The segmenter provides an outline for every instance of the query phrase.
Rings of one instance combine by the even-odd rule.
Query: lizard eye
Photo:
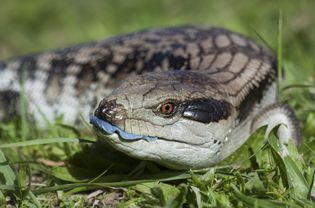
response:
[[[159,109],[160,113],[167,116],[170,115],[174,112],[175,108],[175,104],[171,102],[166,102],[168,103],[164,103],[159,106]]]

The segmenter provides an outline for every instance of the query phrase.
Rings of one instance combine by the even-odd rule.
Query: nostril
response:
[[[104,117],[106,110],[107,107],[105,103],[105,106],[103,100],[99,105],[95,111],[94,115],[99,118],[104,118]]]
[[[99,118],[105,120],[111,120],[113,116],[114,113],[113,108],[115,108],[115,106],[109,101],[110,102],[102,101],[101,102],[95,111],[94,115]]]
[[[118,122],[124,119],[126,115],[126,111],[124,110],[123,106],[116,103],[116,100],[102,100],[94,113],[95,116],[103,120],[105,120],[111,122]]]
[[[98,109],[96,109],[94,114],[96,117],[100,117],[100,112],[101,112],[99,107],[96,108]]]

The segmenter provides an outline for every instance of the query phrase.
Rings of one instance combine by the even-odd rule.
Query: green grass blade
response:
[[[30,197],[32,201],[35,205],[36,207],[41,208],[42,207],[40,203],[36,197],[32,192],[33,191],[29,191],[28,194]]]
[[[85,187],[85,190],[87,190],[95,188],[116,187],[126,187],[134,185],[143,183],[161,181],[161,182],[179,180],[186,179],[190,178],[190,174],[184,173],[169,173],[156,175],[152,175],[144,177],[149,179],[144,179],[125,181],[118,182],[100,183],[80,183],[66,184],[49,187],[40,188],[32,191],[35,194],[42,194],[55,191],[72,189],[80,187]]]
[[[14,191],[15,190],[15,186],[13,185],[1,185],[0,183],[0,190],[9,191]]]
[[[196,200],[196,203],[198,208],[202,208],[202,203],[200,189],[198,187],[192,186],[190,187],[195,196]]]
[[[283,51],[282,38],[283,22],[282,11],[280,8],[279,12],[278,27],[278,35],[277,52],[277,57],[278,63],[277,67],[278,75],[278,83],[280,84],[282,81],[283,76],[282,72],[283,68]]]
[[[0,193],[0,204],[5,204],[6,202],[6,198],[3,192],[1,190]]]
[[[13,170],[12,169],[8,164],[3,164],[7,162],[6,158],[5,158],[4,154],[0,149],[0,173],[2,176],[0,180],[0,185],[14,186],[14,183],[16,179],[16,176]],[[2,189],[1,186],[0,189]]]
[[[290,188],[292,194],[297,196],[299,198],[304,198],[306,199],[309,193],[309,188],[310,186],[305,178],[303,174],[303,171],[297,166],[293,160],[290,155],[290,151],[288,155],[281,153],[285,150],[281,149],[283,148],[279,143],[278,139],[274,136],[271,135],[268,140],[269,145],[270,144],[274,158],[275,161],[280,170],[281,174],[283,174],[285,179],[287,182],[283,181],[288,184],[288,188]]]
[[[29,130],[27,118],[27,110],[26,94],[25,90],[24,85],[26,78],[26,74],[25,70],[23,70],[22,75],[21,85],[20,98],[20,113],[21,117],[20,122],[21,123],[20,134],[22,141],[25,141],[29,133]]]
[[[242,193],[237,189],[235,185],[232,185],[232,192],[236,198],[236,199],[241,201],[247,205],[251,207],[263,208],[270,207],[284,208],[291,207],[300,207],[289,203],[278,201],[271,200],[265,199],[260,199],[248,196]]]
[[[310,185],[308,196],[307,198],[310,200],[312,197],[315,198],[315,194],[314,191],[315,193],[315,188],[314,184],[315,180],[315,172],[314,170],[312,177],[312,179]]]
[[[295,88],[299,88],[303,89],[308,88],[315,88],[315,85],[311,84],[296,84],[292,85],[289,85],[282,88],[281,91],[284,91]]]
[[[7,148],[24,147],[36,145],[40,145],[56,143],[73,142],[78,142],[82,141],[81,139],[73,138],[51,138],[47,139],[39,139],[31,140],[20,142],[6,144],[2,144],[0,145],[0,149]]]
[[[255,34],[258,38],[258,39],[262,41],[265,46],[271,50],[273,50],[273,49],[269,43],[267,41],[254,27],[255,26],[251,26],[251,28]]]

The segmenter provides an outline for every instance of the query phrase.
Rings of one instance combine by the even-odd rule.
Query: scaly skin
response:
[[[24,86],[29,102],[29,112],[39,124],[44,122],[38,111],[38,106],[50,121],[57,115],[63,114],[65,122],[75,124],[80,114],[86,119],[105,96],[98,109],[107,114],[96,113],[100,118],[105,119],[129,133],[160,137],[155,144],[141,140],[126,143],[113,133],[108,140],[112,146],[134,157],[156,161],[169,167],[179,169],[202,167],[216,164],[237,149],[259,125],[252,124],[255,118],[269,106],[276,103],[276,59],[267,49],[248,38],[224,29],[193,26],[177,27],[151,30],[117,37],[102,41],[54,51],[16,58],[0,64],[0,98],[4,98],[0,103],[0,119],[6,119],[16,108],[15,101],[21,88],[20,81],[24,76]],[[168,100],[176,102],[178,112],[168,117],[157,114],[157,106]],[[212,115],[200,115],[196,120],[191,113],[195,110],[187,112],[188,107],[193,108],[207,108],[215,105]],[[288,122],[290,137],[294,135],[292,122]],[[266,123],[256,118],[258,124]]]

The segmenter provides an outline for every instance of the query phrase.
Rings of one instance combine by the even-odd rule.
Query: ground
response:
[[[314,152],[315,142],[315,67],[315,20],[315,1],[274,1],[270,0],[232,1],[146,0],[120,1],[113,0],[103,1],[93,1],[76,0],[62,1],[30,0],[26,1],[10,0],[2,0],[0,10],[0,55],[1,59],[28,53],[63,47],[82,42],[102,39],[119,34],[155,27],[189,24],[214,25],[240,32],[268,45],[277,53],[285,70],[285,78],[280,82],[279,99],[287,102],[295,111],[301,122],[303,139],[303,144],[299,147],[289,146],[289,156],[284,156],[275,136],[271,134],[267,141],[263,141],[263,129],[253,135],[247,143],[227,160],[215,167],[201,170],[179,171],[168,170],[153,163],[134,160],[118,153],[104,145],[88,127],[84,130],[62,125],[62,118],[58,119],[46,131],[38,130],[34,124],[29,124],[23,117],[6,124],[0,124],[0,203],[8,206],[33,207],[103,207],[107,206],[130,207],[274,207],[314,207],[315,194],[313,189],[315,156]],[[282,34],[279,39],[279,30]]]

